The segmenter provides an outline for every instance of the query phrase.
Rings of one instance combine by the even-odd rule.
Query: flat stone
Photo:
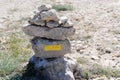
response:
[[[55,21],[48,21],[46,26],[50,28],[54,28],[60,25],[59,24],[59,23]]]
[[[54,28],[42,27],[38,27],[33,25],[30,25],[23,27],[23,31],[28,35],[32,36],[45,37],[50,39],[63,40],[67,39],[67,37],[69,37],[73,35],[74,35],[75,31],[75,29],[73,28],[66,28],[60,27]]]
[[[39,15],[35,15],[32,19],[29,20],[29,23],[32,24],[43,26],[45,26],[45,21],[43,21]]]
[[[73,27],[73,23],[71,21],[67,21],[63,26],[64,27]]]
[[[35,53],[36,58],[37,57],[44,58],[48,58],[59,57],[63,56],[68,53],[71,53],[71,46],[69,40],[65,39],[67,40],[53,40],[41,38],[35,38],[31,40],[32,47]]]
[[[42,5],[39,7],[38,6],[38,10],[41,12],[43,11],[47,11],[53,8],[52,7],[51,5],[46,5],[44,4]]]
[[[48,11],[44,11],[40,13],[41,17],[41,19],[47,21],[47,22],[51,20],[59,22],[59,18],[56,14],[56,11],[53,9],[52,9]]]

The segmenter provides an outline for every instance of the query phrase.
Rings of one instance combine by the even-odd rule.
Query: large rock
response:
[[[36,57],[47,58],[59,57],[63,56],[68,53],[71,53],[71,46],[69,40],[65,39],[67,40],[61,40],[63,41],[59,40],[54,40],[46,39],[37,37],[31,40],[33,51],[34,49],[35,55]]]
[[[76,60],[71,58],[66,58],[62,57],[54,59],[44,59],[38,58],[34,56],[30,59],[28,66],[27,65],[27,69],[26,71],[23,75],[23,79],[26,80],[75,80],[73,73],[75,71],[77,64]],[[29,74],[32,73],[31,75]]]
[[[53,9],[52,9],[48,11],[44,11],[40,13],[40,15],[42,19],[43,20],[47,21],[47,22],[51,20],[59,22],[59,18],[56,14],[56,11]]]
[[[44,4],[42,5],[39,7],[38,6],[38,10],[41,12],[43,11],[47,11],[53,8],[52,7],[51,5],[46,5]]]
[[[37,27],[33,25],[29,25],[25,27],[23,27],[23,30],[27,35],[34,36],[44,37],[52,39],[61,40],[65,40],[66,38],[71,36],[74,35],[75,31],[75,29],[73,28],[65,28],[61,27],[53,28],[41,27]]]

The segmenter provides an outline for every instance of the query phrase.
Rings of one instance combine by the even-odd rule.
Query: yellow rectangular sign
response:
[[[44,50],[47,51],[58,51],[62,50],[62,45],[58,44],[60,45],[48,45],[44,47]]]

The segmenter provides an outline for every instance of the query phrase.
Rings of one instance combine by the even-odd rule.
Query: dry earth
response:
[[[57,13],[61,16],[66,16],[70,18],[74,23],[74,25],[76,29],[76,33],[72,38],[71,36],[71,40],[73,51],[74,54],[70,54],[73,56],[78,57],[78,56],[87,60],[87,61],[102,65],[102,66],[107,67],[115,68],[120,70],[120,0],[42,0],[44,1],[36,0],[0,0],[0,43],[4,42],[6,39],[5,37],[11,33],[15,32],[19,32],[24,33],[21,31],[21,27],[25,24],[27,24],[27,19],[35,13],[32,12],[37,11],[37,7],[44,3],[55,4],[68,4],[73,5],[74,9],[73,11],[63,11]],[[4,46],[0,46],[0,49],[4,48],[2,47]]]

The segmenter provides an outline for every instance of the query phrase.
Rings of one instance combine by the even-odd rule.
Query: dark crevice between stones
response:
[[[36,70],[34,68],[34,63],[30,62],[31,63],[28,63],[27,67],[22,76],[22,80],[27,80],[27,78],[35,76]],[[29,79],[28,78],[28,80],[29,80]]]
[[[49,41],[50,42],[58,41],[62,41],[64,40],[59,40],[51,39],[43,37],[36,36],[38,37],[33,37],[35,38],[31,39],[31,43],[36,44],[35,42],[36,42],[41,39],[43,39],[44,41],[44,39]]]

